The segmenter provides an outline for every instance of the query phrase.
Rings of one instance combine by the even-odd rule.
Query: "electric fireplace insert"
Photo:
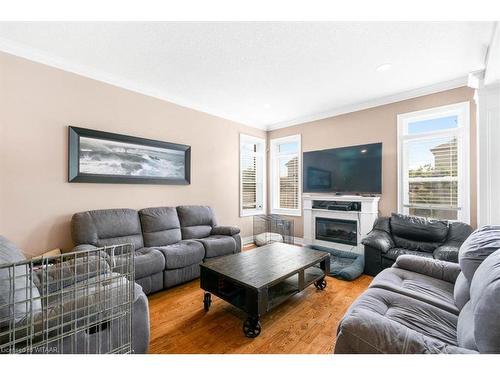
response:
[[[348,245],[357,246],[357,221],[351,220],[335,219],[331,218],[317,217],[315,224],[315,235],[317,240],[319,240],[340,243]]]

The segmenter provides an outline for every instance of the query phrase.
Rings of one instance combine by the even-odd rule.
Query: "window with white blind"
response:
[[[265,140],[256,137],[240,134],[240,216],[249,216],[266,213],[264,205],[265,199]]]
[[[399,212],[412,215],[445,220],[458,220],[464,222],[469,222],[469,124],[469,103],[466,102],[404,114],[398,116],[398,155],[399,175],[398,179],[399,191]]]
[[[290,136],[271,140],[270,153],[271,183],[271,213],[277,214],[301,216],[301,139],[300,135]]]

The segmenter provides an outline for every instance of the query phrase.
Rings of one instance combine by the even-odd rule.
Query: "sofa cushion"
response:
[[[459,253],[459,263],[462,271],[467,280],[471,283],[477,269],[486,258],[500,248],[500,226],[488,225],[490,226],[483,226],[472,233],[465,241],[460,248]]]
[[[364,311],[371,312],[374,319],[388,320],[398,325],[402,328],[405,327],[412,331],[442,342],[451,345],[457,345],[456,329],[458,317],[454,314],[422,301],[391,291],[379,288],[369,288],[350,307],[344,319],[349,319],[349,315],[355,315],[357,311]],[[392,337],[385,337],[384,341],[390,345]],[[372,332],[372,334],[385,335],[384,331],[379,332]],[[341,331],[343,322],[341,322],[339,328]],[[367,336],[366,340],[370,340]]]
[[[214,214],[211,208],[207,206],[178,206],[177,211],[181,227],[182,239],[197,239],[207,237],[211,234],[212,229],[216,224]]]
[[[205,255],[205,250],[203,246],[200,242],[193,240],[183,240],[179,242],[168,246],[156,247],[155,249],[159,250],[165,257],[165,269],[177,269],[201,263]]]
[[[499,249],[482,262],[476,271],[470,287],[470,307],[472,312],[473,322],[474,341],[478,349],[481,353],[500,353],[500,250]]]
[[[71,229],[73,241],[77,244],[91,244],[98,247],[130,243],[134,246],[134,249],[139,249],[144,246],[139,216],[137,211],[130,209],[108,209],[104,210],[97,210],[78,213],[73,215],[71,223]]]
[[[232,236],[236,235],[240,233],[240,229],[238,227],[232,226],[213,226],[211,234],[214,235],[223,235]]]
[[[135,278],[138,279],[155,274],[164,270],[165,268],[165,259],[163,255],[159,250],[152,248],[142,248],[135,251],[134,256]],[[125,262],[129,259],[129,255],[122,256],[118,255],[114,257],[116,266],[113,267],[114,270],[119,270],[119,267],[123,264],[125,267]]]
[[[141,223],[144,240],[144,245],[147,247],[153,247],[170,245],[179,242],[182,238],[179,219],[175,207],[156,207],[139,210],[139,215]]]
[[[366,310],[357,310],[343,320],[335,342],[335,354],[453,354],[477,354],[477,351],[473,351],[453,345],[447,344],[418,332],[391,320],[380,316],[373,312]]]
[[[458,253],[460,248],[462,244],[468,237],[473,231],[472,227],[466,223],[458,222],[450,222],[449,225],[448,235],[446,241],[436,249],[433,253],[434,258],[437,259],[455,263],[458,263]]]
[[[400,255],[412,255],[421,256],[429,258],[433,258],[433,257],[432,253],[431,253],[420,251],[411,250],[403,248],[399,248],[395,247],[396,248],[392,248],[382,255],[387,258],[392,260],[396,260]]]
[[[231,236],[214,235],[201,239],[196,240],[202,243],[205,249],[205,258],[211,258],[225,255],[234,254],[236,251],[236,242]]]
[[[391,230],[393,237],[396,246],[413,250],[431,252],[435,250],[441,243],[445,241],[448,233],[448,223],[444,221],[430,220],[420,217],[397,214],[391,214]]]
[[[454,287],[452,283],[425,275],[403,269],[393,267],[384,270],[376,276],[369,287],[377,287],[396,292],[419,300],[435,306],[454,314],[458,315],[459,311],[455,304],[453,295]]]
[[[470,299],[470,284],[462,272],[461,272],[457,278],[455,283],[454,290],[454,296],[455,304],[460,311]]]
[[[417,241],[411,240],[397,236],[398,235],[393,235],[393,240],[396,247],[404,248],[415,251],[432,253],[442,244],[438,242],[433,242]]]
[[[448,235],[446,241],[447,243],[451,243],[462,244],[474,231],[472,227],[468,224],[461,222],[449,222],[449,228]]]
[[[477,346],[475,342],[474,333],[474,316],[472,308],[470,301],[465,304],[460,313],[457,325],[457,339],[459,346],[472,350],[478,350]]]
[[[486,258],[500,247],[500,226],[484,226],[471,234],[465,241],[460,248],[458,256],[458,260],[462,271],[456,281],[454,293],[456,305],[461,311],[470,298],[470,285],[475,273],[477,269]]]
[[[30,278],[30,269],[29,265],[20,265],[13,267],[0,268],[0,327],[8,326],[13,322],[17,323],[25,319],[31,311],[35,313],[41,310],[40,294],[38,289]],[[18,247],[4,237],[0,235],[0,265],[21,262],[26,259]],[[33,298],[31,303],[22,301],[27,300],[30,296]]]
[[[210,235],[211,233],[212,227],[208,226],[204,226],[200,225],[201,226],[197,226],[185,227],[181,228],[182,236],[183,239],[197,239],[204,238]]]

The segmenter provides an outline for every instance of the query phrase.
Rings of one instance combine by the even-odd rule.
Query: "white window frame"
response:
[[[271,182],[270,180],[271,203],[271,213],[275,214],[291,216],[302,216],[302,159],[301,134],[294,135],[280,138],[271,139],[270,144],[270,168],[271,172],[270,174]],[[293,142],[297,142],[298,144],[298,202],[298,209],[288,209],[280,208],[279,205],[280,200],[279,197],[279,156],[290,154],[295,154],[295,152],[291,153],[279,153],[279,146],[282,144],[290,143]]]
[[[398,144],[398,209],[399,213],[408,214],[409,208],[405,206],[407,202],[408,186],[409,183],[405,167],[404,143],[409,140],[432,138],[439,136],[457,135],[457,146],[459,154],[457,159],[458,181],[458,202],[457,221],[470,223],[470,195],[471,191],[470,178],[470,102],[459,103],[422,110],[398,115],[397,120],[398,126],[397,130]],[[457,116],[458,124],[457,128],[434,131],[416,134],[407,134],[409,123],[448,116]]]
[[[252,136],[246,134],[240,133],[240,137],[239,162],[239,197],[240,217],[244,217],[265,214],[266,210],[266,163],[267,165],[266,156],[266,140],[263,138]],[[262,179],[262,209],[243,209],[243,192],[242,169],[241,161],[242,145],[245,143],[257,143],[262,145],[262,152],[258,152],[257,155],[262,157],[262,175],[257,177]]]

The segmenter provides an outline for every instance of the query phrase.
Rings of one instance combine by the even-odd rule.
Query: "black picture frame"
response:
[[[184,185],[190,184],[191,147],[187,145],[173,143],[113,133],[77,127],[68,126],[68,182],[75,183],[107,183],[130,184],[161,184]],[[109,174],[83,173],[80,170],[80,139],[81,137],[125,143],[132,145],[153,147],[184,152],[184,175],[182,178],[176,177],[165,177]]]

